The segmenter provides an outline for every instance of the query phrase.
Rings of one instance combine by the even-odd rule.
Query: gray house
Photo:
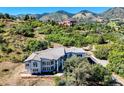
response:
[[[85,57],[86,55],[85,51],[83,49],[74,47],[68,48],[63,47],[59,47],[57,48],[51,48],[44,50],[32,53],[24,62],[25,62],[25,67],[27,71],[28,72],[32,74],[36,74],[49,73],[56,73],[62,71],[63,71],[64,67],[64,61],[68,58],[74,56],[76,56]]]

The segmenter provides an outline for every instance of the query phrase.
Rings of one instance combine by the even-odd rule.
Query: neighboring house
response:
[[[63,21],[58,22],[59,25],[68,26],[70,26],[76,23],[76,20],[72,19],[68,19]]]
[[[71,47],[72,48],[59,47],[57,48],[51,48],[44,50],[33,53],[24,61],[25,63],[25,67],[28,72],[32,74],[37,74],[48,73],[50,72],[55,73],[63,71],[64,67],[64,61],[68,58],[72,57],[73,56],[85,57],[86,55],[85,51],[81,48]]]

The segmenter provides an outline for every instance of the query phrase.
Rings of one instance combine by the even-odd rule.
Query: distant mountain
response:
[[[47,15],[49,13],[44,13],[42,14],[29,14],[29,16],[36,17],[34,18],[39,19],[43,16]]]
[[[101,20],[101,16],[100,15],[90,11],[86,10],[83,10],[79,12],[72,17],[73,18],[80,22],[85,21],[86,22],[97,21]]]
[[[101,14],[103,17],[110,19],[119,18],[124,19],[124,8],[122,7],[113,7],[115,8],[111,8]]]
[[[62,21],[70,18],[74,19],[79,22],[89,22],[100,21],[109,19],[113,19],[117,18],[124,19],[124,8],[122,7],[113,7],[115,8],[111,8],[104,12],[100,14],[95,13],[91,11],[85,10],[80,11],[80,12],[74,14],[67,12],[63,10],[61,10],[54,12],[50,13],[36,14],[27,14],[28,15],[36,18],[37,19],[41,20],[42,21],[46,21],[50,20],[57,21]],[[17,15],[16,17],[22,19],[23,19],[26,14],[20,14],[21,15]]]
[[[55,13],[59,13],[67,15],[70,17],[72,17],[74,14],[67,12],[63,10],[60,10]]]
[[[50,20],[59,21],[65,20],[70,18],[74,15],[72,14],[62,10],[59,11],[51,13],[49,13],[45,15],[40,18],[41,21],[46,21]]]

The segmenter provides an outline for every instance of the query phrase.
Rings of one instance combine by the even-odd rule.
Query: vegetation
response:
[[[24,36],[31,37],[33,37],[34,36],[33,29],[30,25],[31,24],[26,23],[22,23],[24,24],[20,24],[16,26],[15,27],[15,32],[16,34],[20,34]]]
[[[88,61],[85,57],[85,59],[78,58],[77,57],[73,57],[69,59],[65,62],[64,78],[65,79],[57,79],[56,81],[59,86],[60,82],[60,81],[67,85],[77,85],[75,86],[84,85],[111,85],[111,84],[113,81],[111,75],[111,73],[105,68],[99,65],[96,65],[88,63]]]
[[[114,49],[110,52],[109,57],[109,62],[108,67],[110,71],[115,72],[115,73],[120,75],[120,76],[124,77],[124,45],[118,45],[114,46]]]
[[[108,64],[108,69],[122,76],[123,76],[123,49],[122,47],[124,43],[124,29],[123,24],[112,22],[111,21],[105,24],[100,23],[96,22],[92,23],[85,23],[85,22],[71,26],[67,26],[59,25],[55,22],[54,21],[42,22],[30,16],[26,15],[22,18],[24,19],[19,19],[19,21],[14,20],[10,15],[6,14],[0,14],[0,19],[1,17],[0,24],[0,62],[6,61],[19,62],[23,62],[24,59],[31,53],[35,51],[46,49],[46,48],[51,47],[50,45],[51,41],[53,43],[58,43],[68,47],[71,46],[81,47],[89,45],[95,45],[96,51],[94,51],[95,56],[100,59],[110,60],[110,64]],[[77,72],[73,73],[75,75],[76,73]],[[65,81],[61,81],[61,83],[63,82]],[[93,68],[94,67],[90,68],[93,69]]]
[[[29,51],[35,51],[47,49],[49,44],[48,43],[47,41],[41,41],[35,40],[32,40],[28,41],[28,42],[26,46],[26,50]]]
[[[56,77],[58,76],[54,77],[55,85],[60,86],[64,86],[66,84],[65,80],[64,80],[60,77]]]
[[[108,56],[112,46],[108,44],[109,45],[106,44],[104,45],[97,45],[96,47],[96,51],[94,51],[95,56],[100,59],[107,60],[108,58]]]

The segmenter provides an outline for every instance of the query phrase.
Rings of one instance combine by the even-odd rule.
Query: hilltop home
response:
[[[58,22],[59,25],[68,26],[70,26],[76,24],[76,20],[72,19],[68,19],[66,20],[65,20]]]
[[[86,54],[84,50],[80,48],[73,47],[69,48],[61,47],[57,47],[59,48],[51,48],[44,50],[32,53],[25,61],[25,67],[28,72],[32,74],[36,74],[49,73],[56,73],[62,71],[63,71],[64,67],[64,61],[68,58],[74,56],[85,57]]]

